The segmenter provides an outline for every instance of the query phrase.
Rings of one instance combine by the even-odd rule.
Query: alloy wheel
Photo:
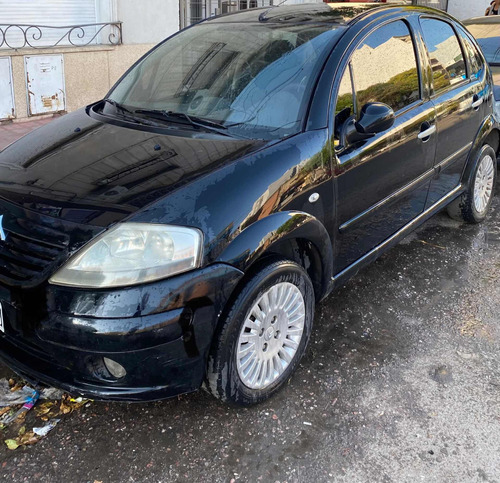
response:
[[[238,374],[244,385],[252,389],[262,389],[267,387],[277,380],[289,366],[297,352],[303,335],[306,309],[303,295],[296,285],[288,282],[283,282],[275,285],[263,293],[248,313],[240,333],[237,344],[236,358]]]
[[[477,170],[474,185],[474,206],[477,212],[481,214],[486,210],[492,195],[493,190],[495,163],[490,155],[485,155],[482,159]]]

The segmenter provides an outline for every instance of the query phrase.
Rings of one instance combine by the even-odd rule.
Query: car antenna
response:
[[[277,5],[273,5],[271,6],[259,15],[259,22],[264,22],[268,20],[268,19],[266,16],[267,13],[274,8],[278,7],[285,3],[288,0],[283,0]]]

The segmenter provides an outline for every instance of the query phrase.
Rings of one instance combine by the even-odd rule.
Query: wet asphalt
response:
[[[167,401],[145,404],[94,403],[63,418],[60,424],[38,444],[9,451],[0,440],[0,479],[12,481],[145,482],[173,481],[354,482],[500,482],[500,199],[498,190],[491,215],[483,225],[466,225],[450,220],[445,213],[440,213],[319,305],[310,345],[297,373],[284,390],[271,400],[251,409],[235,409],[223,405],[202,391]],[[0,378],[10,373],[0,365]]]

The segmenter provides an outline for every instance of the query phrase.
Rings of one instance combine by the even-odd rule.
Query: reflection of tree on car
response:
[[[364,90],[357,93],[357,100],[359,107],[369,102],[382,102],[392,107],[396,110],[408,104],[408,100],[415,96],[415,86],[418,86],[418,76],[417,69],[413,68],[405,72],[398,74],[390,79],[386,82],[373,85]]]
[[[366,89],[356,92],[358,105],[363,105],[368,102],[382,102],[391,106],[395,106],[396,110],[401,105],[406,105],[408,99],[414,95],[414,86],[418,84],[418,76],[417,69],[413,68],[405,72],[396,75],[385,82],[372,85]],[[351,106],[353,101],[351,92],[339,97],[336,110],[339,111]]]

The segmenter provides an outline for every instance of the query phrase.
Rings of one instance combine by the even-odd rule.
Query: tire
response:
[[[294,262],[286,260],[278,260],[264,266],[250,277],[241,289],[227,311],[216,332],[209,356],[205,385],[209,392],[216,397],[231,404],[242,406],[249,406],[266,400],[279,390],[288,380],[296,369],[305,351],[310,335],[313,323],[315,300],[312,282],[303,268]]]
[[[485,218],[489,210],[494,196],[497,171],[496,153],[490,145],[484,145],[481,150],[478,156],[467,187],[466,191],[449,205],[447,209],[449,216],[455,220],[470,223],[481,223]]]

